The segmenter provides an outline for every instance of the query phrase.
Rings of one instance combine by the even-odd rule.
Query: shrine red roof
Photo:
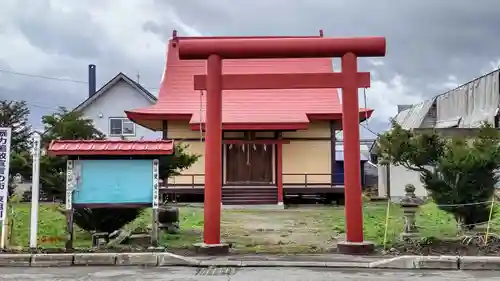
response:
[[[101,155],[103,156],[122,155],[126,156],[131,155],[169,155],[174,153],[174,141],[158,140],[153,141],[139,140],[135,141],[121,140],[55,140],[50,143],[48,150],[49,154],[56,156],[78,156]]]
[[[278,90],[239,90],[235,91],[227,90],[223,91],[223,129],[265,129],[269,130],[290,129],[306,129],[310,119],[334,120],[342,118],[341,104],[337,89],[280,89]],[[146,127],[156,130],[162,130],[161,120],[182,119],[189,120],[194,129],[204,123],[206,107],[205,102],[205,96],[193,89],[193,75],[206,74],[206,60],[179,60],[177,44],[171,39],[168,46],[167,61],[161,84],[157,103],[150,107],[126,111],[128,117],[135,122]],[[304,59],[273,59],[223,60],[223,74],[293,73],[318,73],[333,72],[332,58],[306,58]],[[360,109],[360,120],[368,117],[373,113],[371,109]],[[189,37],[179,37],[175,40],[189,40]]]

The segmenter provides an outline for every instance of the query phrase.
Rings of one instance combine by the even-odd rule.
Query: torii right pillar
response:
[[[357,57],[385,57],[386,47],[385,37],[341,38],[325,38],[321,37],[299,38],[267,38],[263,37],[251,38],[247,37],[219,38],[199,38],[179,41],[179,59],[184,60],[207,60],[207,75],[194,76],[195,89],[207,89],[205,166],[205,200],[204,243],[198,246],[213,249],[223,246],[220,240],[221,175],[222,131],[222,90],[267,89],[342,88],[342,119],[345,157],[344,162],[346,230],[346,241],[338,244],[339,252],[349,254],[361,254],[373,251],[373,243],[363,241],[363,222],[360,159],[360,147],[358,89],[369,86],[369,73],[359,73],[357,69]],[[222,70],[223,59],[262,59],[285,58],[316,58],[318,57],[341,57],[341,73],[241,74],[223,75]]]

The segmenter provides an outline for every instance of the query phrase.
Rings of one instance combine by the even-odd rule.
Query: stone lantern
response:
[[[405,196],[400,203],[403,210],[405,223],[403,231],[400,236],[402,240],[410,238],[415,238],[419,237],[418,228],[416,224],[415,216],[417,212],[419,207],[423,202],[423,200],[419,198],[415,195],[415,186],[411,184],[407,184],[405,187]]]

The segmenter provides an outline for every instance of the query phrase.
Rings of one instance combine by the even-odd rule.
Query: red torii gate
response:
[[[346,229],[347,242],[339,244],[339,251],[349,253],[370,251],[374,245],[363,241],[362,198],[360,176],[360,152],[358,88],[369,87],[370,73],[359,73],[357,69],[357,57],[384,57],[386,52],[386,41],[384,37],[340,38],[289,38],[241,37],[225,38],[213,38],[182,40],[178,42],[180,60],[207,60],[207,75],[195,75],[194,86],[197,90],[207,89],[206,121],[204,227],[204,247],[211,249],[222,247],[220,239],[221,193],[222,181],[221,177],[222,135],[222,90],[269,89],[332,88],[342,88],[342,121],[345,156],[344,164]],[[222,59],[265,59],[288,58],[317,58],[320,57],[341,57],[341,73],[318,73],[222,75]]]

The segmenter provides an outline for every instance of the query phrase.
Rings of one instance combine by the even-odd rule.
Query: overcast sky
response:
[[[411,104],[443,92],[492,70],[500,64],[500,37],[497,30],[500,25],[500,0],[420,0],[416,1],[378,0],[262,0],[243,1],[231,0],[81,0],[77,1],[57,0],[2,0],[0,11],[0,99],[27,100],[31,106],[33,123],[37,123],[41,115],[51,112],[58,105],[73,107],[87,97],[87,85],[78,81],[87,81],[87,64],[96,63],[99,87],[121,71],[133,78],[140,72],[140,83],[155,93],[164,67],[166,43],[174,28],[182,35],[315,35],[323,28],[326,36],[363,36],[367,35],[386,36],[388,44],[387,56],[376,60],[364,59],[360,62],[360,70],[372,72],[372,87],[366,91],[368,107],[375,108],[374,118],[367,125],[376,132],[385,128],[388,118],[396,115],[396,104]],[[72,82],[36,78],[6,73],[1,70],[72,80]],[[370,137],[370,133],[364,132],[364,137]]]

